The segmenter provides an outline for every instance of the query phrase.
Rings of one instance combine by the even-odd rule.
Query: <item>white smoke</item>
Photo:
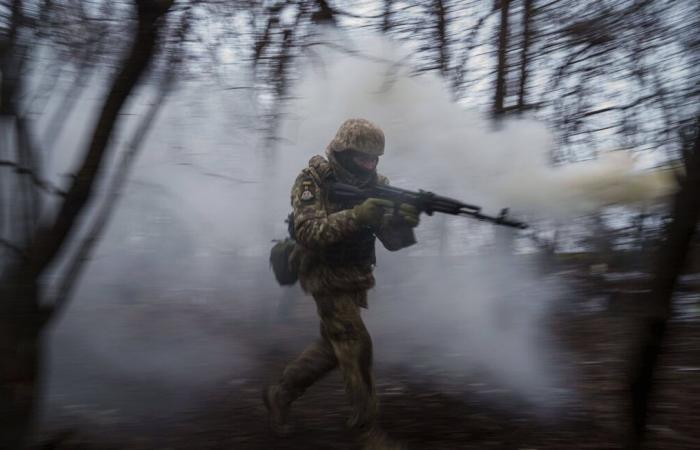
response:
[[[110,319],[148,301],[166,308],[193,309],[234,321],[258,321],[276,297],[284,295],[268,271],[267,256],[271,239],[285,233],[284,217],[289,211],[289,192],[294,179],[312,155],[322,153],[338,127],[347,117],[366,117],[384,128],[388,146],[379,168],[398,187],[427,189],[484,206],[487,213],[505,206],[547,217],[593,209],[612,202],[658,198],[670,189],[661,176],[637,173],[628,159],[606,159],[552,170],[546,162],[555,140],[544,125],[532,120],[507,121],[497,130],[484,114],[455,105],[439,77],[428,74],[410,77],[406,51],[379,37],[356,39],[335,36],[331,41],[348,48],[352,53],[320,47],[305,61],[301,80],[295,87],[280,130],[281,145],[271,153],[262,152],[253,90],[224,91],[213,83],[186,83],[172,96],[151,133],[107,233],[97,249],[65,326],[59,325],[55,333],[88,343],[107,367],[124,368],[124,355],[93,343],[94,321],[81,318],[104,315],[103,305],[118,302],[122,306],[107,310]],[[497,384],[504,385],[528,398],[550,403],[552,396],[541,393],[560,385],[557,371],[549,362],[554,352],[544,327],[548,306],[562,294],[555,280],[542,280],[535,267],[495,250],[493,228],[462,219],[424,218],[417,232],[419,244],[398,254],[379,252],[378,285],[372,293],[367,321],[375,340],[378,365],[391,362],[443,382],[452,375],[483,371]],[[201,363],[196,354],[210,339],[219,350],[225,338],[209,336],[210,319],[152,328],[151,334],[179,336],[179,326],[187,327],[199,341],[183,365],[197,368]],[[50,149],[82,149],[81,134],[97,107],[95,99],[82,99],[59,142]],[[74,166],[74,154],[55,151],[46,177],[64,185]],[[256,351],[240,343],[230,357],[244,365],[255,365]],[[168,379],[172,361],[153,360],[150,350],[142,356],[156,362],[148,371]],[[129,107],[141,111],[148,97],[143,91]],[[129,316],[110,339],[115,339],[135,321]],[[134,125],[126,123],[117,142],[124,143]],[[219,369],[206,379],[229,375],[228,369]],[[305,311],[314,314],[310,298]]]
[[[669,171],[645,172],[637,170],[629,152],[604,153],[599,159],[557,168],[549,163],[555,140],[544,124],[531,119],[509,120],[496,128],[486,115],[454,103],[442,80],[437,75],[429,73],[411,77],[407,52],[385,38],[366,37],[353,41],[346,39],[339,43],[347,52],[333,46],[309,59],[300,84],[293,95],[297,99],[289,108],[290,116],[281,136],[294,144],[284,149],[282,166],[302,165],[309,152],[321,153],[340,123],[347,118],[359,116],[372,120],[384,129],[387,139],[386,155],[380,163],[380,168],[395,184],[418,187],[416,183],[430,181],[430,185],[420,187],[444,191],[457,197],[485,203],[487,207],[509,206],[545,217],[592,212],[603,206],[616,203],[654,202],[669,194],[675,186]]]
[[[535,269],[503,255],[493,247],[493,229],[463,219],[425,218],[417,231],[418,245],[395,255],[380,251],[377,274],[378,286],[372,293],[369,313],[365,315],[376,344],[379,364],[393,363],[410,372],[440,383],[477,372],[488,375],[490,388],[514,390],[520,396],[542,404],[553,404],[559,373],[550,362],[554,351],[543,329],[548,306],[561,294],[561,287],[554,281],[543,281]],[[282,126],[282,141],[290,143],[281,148],[279,168],[296,168],[291,173],[278,173],[276,191],[285,196],[295,175],[312,155],[322,153],[341,122],[350,117],[364,117],[383,127],[388,145],[378,168],[397,186],[414,189],[428,189],[472,203],[482,204],[493,212],[517,199],[516,192],[528,191],[533,205],[541,194],[529,182],[516,188],[517,181],[548,171],[544,158],[552,148],[552,136],[542,124],[532,121],[507,122],[497,130],[479,111],[466,111],[452,101],[441,79],[430,74],[410,78],[408,68],[391,62],[405,60],[404,51],[383,38],[366,38],[353,43],[346,39],[342,44],[366,56],[349,55],[332,47],[310,60],[289,106],[289,117]],[[439,253],[460,255],[455,257],[430,257]],[[447,229],[454,231],[448,240],[442,237]],[[471,248],[471,256],[454,248]]]
[[[563,186],[562,202],[575,205],[584,210],[594,210],[603,206],[618,204],[623,205],[645,205],[657,203],[666,199],[677,187],[672,169],[639,170],[635,168],[635,161],[629,152],[618,151],[606,153],[600,156],[598,160],[585,162],[562,168],[549,175],[552,183]]]
[[[380,36],[338,40],[334,35],[329,47],[308,60],[281,130],[282,146],[280,150],[276,191],[285,196],[295,175],[312,155],[322,153],[339,125],[349,117],[364,117],[383,127],[388,145],[378,168],[396,185],[414,190],[427,189],[484,206],[487,212],[497,212],[500,207],[511,206],[517,211],[548,218],[591,212],[608,204],[655,201],[669,193],[673,184],[663,174],[638,172],[627,153],[606,154],[598,160],[554,169],[548,162],[555,140],[543,123],[528,119],[507,121],[496,128],[485,114],[454,104],[441,78],[430,73],[411,77],[406,51]],[[494,247],[493,229],[460,220],[425,218],[417,231],[419,245],[398,254],[379,254],[378,282],[367,319],[376,338],[380,357],[431,375],[437,383],[447,378],[439,375],[483,371],[497,384],[512,389],[524,397],[543,404],[553,404],[561,372],[550,364],[555,352],[545,326],[548,308],[565,291],[555,279],[544,280],[533,263],[519,262]],[[481,253],[446,259],[426,257],[435,253],[443,239],[443,254],[462,254],[450,247],[459,246]],[[456,230],[449,239],[434,238],[448,230]]]

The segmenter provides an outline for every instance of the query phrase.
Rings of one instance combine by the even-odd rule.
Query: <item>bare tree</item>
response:
[[[510,0],[497,0],[498,7],[500,10],[500,24],[498,30],[498,39],[497,56],[498,62],[496,70],[496,76],[493,105],[493,115],[500,118],[505,112],[505,101],[507,93],[507,87],[506,82],[508,69],[509,31],[509,18]]]
[[[56,214],[48,225],[40,225],[35,219],[28,227],[27,239],[18,245],[18,254],[4,267],[0,277],[0,362],[3,369],[0,373],[0,448],[15,449],[23,448],[28,431],[34,418],[42,358],[43,329],[54,312],[55,305],[43,297],[39,285],[40,278],[55,261],[73,233],[93,194],[93,188],[109,150],[109,143],[123,105],[144,74],[156,50],[162,16],[169,10],[172,1],[135,1],[137,21],[128,55],[124,58],[103,102],[100,114],[89,143],[83,154],[80,167],[70,187],[62,198]],[[17,59],[19,40],[6,40],[2,58]],[[16,0],[13,5],[13,27],[24,27],[21,2]],[[18,142],[19,151],[29,152],[25,142]],[[17,101],[11,97],[3,97],[4,101]],[[10,113],[17,114],[16,108]]]
[[[383,33],[388,33],[391,29],[393,25],[392,20],[392,12],[393,0],[384,0],[384,7],[382,15],[382,24],[381,29]]]
[[[687,144],[684,151],[685,173],[680,184],[680,188],[673,201],[671,221],[666,230],[664,240],[656,258],[656,266],[650,294],[651,307],[639,325],[639,339],[630,362],[630,376],[628,385],[630,397],[630,428],[627,438],[627,449],[639,449],[643,443],[650,399],[653,392],[653,376],[666,334],[667,324],[671,311],[673,295],[680,277],[690,259],[691,245],[697,231],[700,213],[700,116],[695,123],[694,137],[686,136]]]
[[[437,66],[438,70],[443,77],[447,77],[449,75],[450,63],[450,55],[448,47],[449,46],[447,30],[448,16],[448,11],[445,3],[441,0],[434,0],[432,7],[432,13],[435,19],[435,37],[437,48],[437,52],[438,56],[437,61]]]
[[[533,35],[532,26],[533,4],[533,0],[523,0],[522,27],[522,38],[520,64],[520,71],[518,97],[516,109],[522,113],[526,108],[526,100],[527,80],[529,72],[529,53]]]

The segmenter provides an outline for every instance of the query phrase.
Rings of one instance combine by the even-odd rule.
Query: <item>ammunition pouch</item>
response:
[[[375,252],[375,238],[371,231],[367,230],[362,230],[345,241],[337,243],[317,252],[317,257],[324,263],[333,266],[356,265],[373,265],[376,263]]]
[[[290,238],[286,238],[275,243],[270,252],[270,264],[276,279],[279,284],[285,286],[289,286],[295,284],[298,279],[299,265],[298,258],[294,258],[293,255],[296,245],[296,241]]]

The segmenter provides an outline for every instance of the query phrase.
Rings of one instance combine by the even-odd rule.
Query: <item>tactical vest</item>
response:
[[[375,235],[369,227],[364,227],[342,241],[329,246],[320,251],[313,251],[313,255],[321,262],[333,266],[355,266],[359,265],[370,266],[376,264],[375,249]],[[337,180],[330,163],[320,156],[313,157],[304,171],[311,177],[320,189],[323,208],[329,214],[352,208],[360,202],[339,202],[330,200],[328,185]]]

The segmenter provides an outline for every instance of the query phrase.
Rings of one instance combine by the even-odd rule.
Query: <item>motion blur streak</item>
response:
[[[527,119],[494,125],[469,105],[456,105],[436,75],[411,76],[400,63],[406,51],[379,37],[350,38],[330,35],[326,38],[365,56],[354,56],[336,48],[321,48],[305,64],[303,76],[291,95],[279,133],[279,148],[264,152],[256,129],[256,101],[247,90],[219,92],[213,84],[184,83],[171,99],[151,134],[108,232],[99,246],[71,310],[53,332],[48,410],[73,401],[71,412],[96,421],[90,407],[131,408],[139,402],[162,412],[183,410],[213,381],[243,378],[270,346],[294,354],[316,331],[313,302],[294,290],[281,292],[268,269],[267,256],[271,238],[284,236],[291,182],[312,155],[322,154],[338,125],[349,116],[364,116],[385,128],[387,153],[378,167],[398,187],[432,190],[483,206],[489,214],[509,205],[516,213],[545,218],[585,212],[615,202],[652,201],[668,194],[673,186],[663,174],[637,171],[631,161],[620,154],[558,170],[547,165],[554,138],[541,123]],[[379,253],[377,287],[371,294],[367,321],[375,340],[377,366],[397,365],[406,373],[427,376],[439,383],[451,376],[484,373],[494,389],[508,390],[542,406],[558,406],[575,395],[562,389],[568,374],[559,349],[554,348],[546,332],[547,310],[567,293],[555,277],[544,278],[528,255],[504,256],[513,236],[465,219],[423,218],[416,246],[400,254]],[[270,323],[279,300],[305,320],[282,325],[298,337],[278,339],[280,323]],[[122,379],[159,385],[152,397],[122,389]],[[84,99],[66,128],[86,123],[94,104]],[[73,162],[67,159],[51,161],[56,184],[63,184]],[[76,133],[66,133],[55,148],[78,148]],[[157,402],[159,389],[168,391],[172,402],[166,405]],[[250,339],[232,338],[232,330],[250,330]],[[130,106],[137,114],[146,97],[145,93]],[[134,124],[127,121],[122,133],[127,134]],[[177,354],[167,353],[178,341]]]

